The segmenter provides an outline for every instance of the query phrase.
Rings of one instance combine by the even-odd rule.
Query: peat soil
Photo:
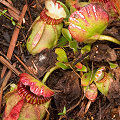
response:
[[[46,83],[50,88],[56,90],[61,91],[55,93],[51,102],[50,106],[48,110],[50,114],[49,119],[52,120],[60,120],[58,119],[67,120],[73,119],[76,120],[119,120],[120,118],[119,116],[120,110],[120,96],[120,46],[116,44],[110,42],[104,41],[97,41],[92,45],[92,49],[89,55],[89,59],[87,59],[87,64],[90,69],[99,67],[104,66],[113,74],[114,80],[109,89],[108,96],[105,96],[99,92],[97,97],[95,101],[91,103],[91,104],[86,114],[85,111],[86,107],[89,100],[84,96],[83,89],[81,86],[80,77],[72,69],[66,70],[59,69],[54,71],[49,77]],[[25,17],[26,22],[22,25],[25,27],[21,29],[19,34],[14,52],[25,64],[34,71],[33,61],[39,71],[35,75],[41,80],[46,72],[55,65],[56,58],[56,54],[54,52],[54,48],[50,50],[46,49],[40,53],[34,56],[30,55],[25,46],[26,42],[26,36],[30,27],[32,23],[39,14],[45,4],[42,2],[38,8],[34,7],[36,0],[31,6],[32,0],[28,0],[29,9],[32,18],[32,22],[28,11],[26,12]],[[0,51],[6,55],[15,26],[14,26],[10,20],[5,17],[6,16],[0,15]],[[114,37],[120,41],[120,21],[117,20],[110,23],[106,29],[103,34],[108,35]],[[64,49],[67,54],[68,60],[72,61],[76,58],[82,56],[79,49],[76,56],[71,48],[67,47]],[[4,95],[8,92],[10,88],[10,84],[13,83],[17,84],[19,79],[13,72],[3,93],[3,99],[4,99]],[[13,0],[13,6],[20,11],[22,11],[22,9],[25,4],[25,0]],[[12,63],[17,62],[16,68],[20,71],[25,72],[25,69],[15,57],[13,54],[11,61]],[[112,70],[107,62],[111,61],[118,64],[118,67]],[[63,116],[60,116],[57,114],[63,111],[64,106],[66,106],[67,114]],[[0,3],[0,11],[8,8]],[[4,112],[5,104],[4,100],[2,102],[2,113]],[[41,56],[45,56],[45,60],[37,60]],[[3,66],[0,62],[0,73],[1,73]],[[81,63],[86,65],[86,61],[82,59]],[[4,78],[0,80],[0,87],[4,79]],[[85,45],[80,43],[78,45],[81,47]],[[82,72],[78,73],[78,74],[82,75]]]

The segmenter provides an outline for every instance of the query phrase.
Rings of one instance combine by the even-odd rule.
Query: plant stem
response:
[[[45,75],[42,81],[42,83],[45,83],[47,79],[53,71],[60,68],[59,66],[55,66],[51,68]]]
[[[90,38],[90,39],[95,40],[106,40],[117,44],[120,45],[120,41],[110,36],[104,35],[100,35],[96,37],[95,36]]]

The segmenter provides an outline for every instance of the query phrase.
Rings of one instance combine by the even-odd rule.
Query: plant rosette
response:
[[[66,12],[65,10],[60,3],[56,2],[57,1],[48,0],[46,1],[45,2],[45,10],[44,8],[40,14],[41,15],[37,17],[33,24],[31,28],[32,28],[32,33],[31,31],[30,37],[29,35],[26,45],[27,43],[27,48],[29,52],[33,55],[34,55],[41,52],[43,49],[47,48],[51,48],[55,46],[57,42],[59,37],[60,37],[62,28],[63,27],[63,23],[62,22],[65,17],[66,19]]]
[[[49,104],[54,93],[54,91],[49,88],[41,82],[33,77],[26,73],[22,73],[21,75],[20,73],[20,78],[18,83],[17,88],[16,88],[12,91],[7,93],[5,99],[6,97],[6,105],[3,120],[42,120],[45,115],[46,111],[46,110],[49,106]]]

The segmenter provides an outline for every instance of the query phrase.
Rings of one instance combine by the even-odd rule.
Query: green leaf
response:
[[[110,82],[111,84],[113,82],[113,78],[111,73],[105,73],[105,75],[101,81],[99,81],[95,82],[96,85],[99,91],[106,96],[107,96],[107,91],[108,93]]]
[[[56,65],[62,68],[63,70],[70,69],[70,67],[65,65],[65,64],[60,62],[56,62]]]
[[[59,1],[56,1],[61,4],[65,11],[67,15],[66,18],[63,18],[68,21],[68,20],[70,16],[70,12],[68,8],[67,8],[65,4]]]
[[[70,34],[68,29],[64,28],[62,28],[62,33],[65,38],[70,42],[72,41],[72,37],[71,34]]]
[[[81,85],[83,86],[87,86],[93,82],[94,78],[94,77],[96,70],[94,69],[92,74],[92,71],[89,72],[84,74],[81,79]],[[91,80],[91,81],[90,82],[90,80]]]
[[[66,114],[66,107],[64,105],[63,113]]]
[[[12,24],[15,26],[16,25],[14,21],[12,21]]]
[[[69,43],[71,50],[72,48],[75,53],[78,52],[78,48],[77,50],[78,46],[78,45],[77,41],[73,40],[75,41],[72,41]]]
[[[11,84],[10,87],[10,91],[12,91],[18,86],[15,84]]]
[[[58,115],[65,115],[66,113],[66,107],[64,105],[63,112],[62,113],[58,113]]]
[[[7,12],[7,10],[5,10],[1,12],[3,13],[3,14]]]
[[[64,115],[64,113],[58,113],[58,115]]]
[[[13,20],[13,17],[11,17],[11,20]]]
[[[56,48],[55,52],[58,56],[57,55],[57,60],[61,62],[68,62],[68,59],[66,54],[64,50],[60,48]]]
[[[2,117],[2,114],[0,114],[0,117]]]
[[[111,69],[113,69],[117,67],[119,65],[111,62],[108,62],[110,66]]]
[[[91,48],[91,44],[87,44],[89,45],[86,45],[81,49],[81,53],[84,54],[86,52],[90,52]]]
[[[86,65],[85,67],[83,64],[82,69],[77,69],[76,71],[88,72],[87,71]]]
[[[57,44],[58,44],[58,47],[64,47],[64,44],[65,46],[68,42],[68,40],[63,36],[61,36]]]
[[[103,79],[104,75],[104,73],[105,67],[102,67],[98,68],[95,74],[95,77],[94,81],[97,82]]]

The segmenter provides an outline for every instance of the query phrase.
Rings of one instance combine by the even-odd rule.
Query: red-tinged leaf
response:
[[[120,0],[110,0],[110,1],[115,12],[120,15]]]
[[[32,43],[32,48],[34,48],[38,43],[42,35],[45,28],[45,24],[47,23],[43,23],[39,29],[39,30],[35,36]]]
[[[40,13],[40,16],[41,20],[45,22],[50,25],[50,24],[55,25],[59,24],[63,21],[63,17],[58,19],[52,18],[51,19],[51,16],[49,16],[45,13],[49,11],[46,9],[45,9],[41,11],[43,12]]]
[[[80,42],[86,42],[89,38],[99,36],[103,31],[106,27],[108,23],[109,19],[109,16],[107,12],[101,7],[96,4],[89,4],[84,7],[83,7],[78,11],[74,11],[76,12],[72,13],[69,19],[70,24],[69,26],[69,30],[72,37],[76,40]]]
[[[24,85],[23,84],[20,80],[18,83],[18,94],[19,94],[21,98],[26,99],[24,100],[31,104],[42,104],[50,100],[51,98],[52,97],[48,97],[38,96],[33,93],[28,89],[30,88]]]
[[[76,64],[75,67],[80,68],[78,69],[82,69],[83,66],[80,62]]]
[[[5,95],[6,101],[6,105],[4,113],[4,120],[9,120],[7,119],[6,119],[10,114],[12,110],[17,104],[21,99],[21,98],[18,94],[17,89],[13,90],[15,91],[9,92]]]
[[[104,76],[104,73],[105,67],[102,67],[98,68],[98,69],[95,74],[95,78],[94,81],[97,82],[101,80]]]
[[[25,100],[23,101],[19,95],[17,91],[17,89],[13,91],[6,94],[6,105],[4,115],[3,120],[42,120],[44,118],[46,111],[46,109],[48,109],[50,101],[50,100],[43,104],[38,105],[36,104],[32,105],[34,104],[30,104],[25,101]]]
[[[96,98],[98,93],[96,85],[93,83],[89,86],[91,87],[88,87],[88,90],[86,85],[84,88],[84,93],[87,93],[85,95],[90,101],[94,102]]]
[[[105,73],[105,76],[99,81],[95,82],[96,85],[99,91],[106,96],[107,96],[107,95],[109,88],[110,83],[113,82],[113,78],[111,74],[109,73]]]
[[[24,101],[22,98],[12,109],[10,113],[4,120],[17,120],[19,117],[20,111],[23,105]]]
[[[93,72],[91,71],[87,73],[84,73],[84,74],[81,79],[81,85],[83,86],[87,86],[93,82],[96,70],[94,68]]]
[[[95,3],[96,2],[101,3],[105,3],[109,1],[110,0],[88,0],[91,2]]]
[[[117,18],[119,13],[120,13],[120,4],[119,0],[90,0],[90,3],[97,3],[101,4],[101,5],[108,13],[110,17],[110,19],[114,19],[113,20]],[[117,2],[117,6],[116,5]],[[118,6],[118,8],[116,7]],[[119,10],[117,9],[119,8]]]
[[[20,81],[25,85],[31,86],[30,87],[30,91],[37,95],[37,96],[41,96],[42,95],[44,97],[51,97],[54,93],[54,91],[49,88],[44,84],[30,75],[26,73],[22,73],[21,75],[20,73]]]
[[[24,105],[21,110],[19,118],[19,120],[42,120],[45,115],[46,111],[46,109],[48,109],[50,101],[49,99],[49,101],[43,104],[37,105],[36,103],[35,105],[27,103],[24,103]]]
[[[112,11],[113,9],[115,13],[120,15],[120,1],[118,0],[90,0],[90,3],[101,3],[106,10],[107,12],[112,13]]]

